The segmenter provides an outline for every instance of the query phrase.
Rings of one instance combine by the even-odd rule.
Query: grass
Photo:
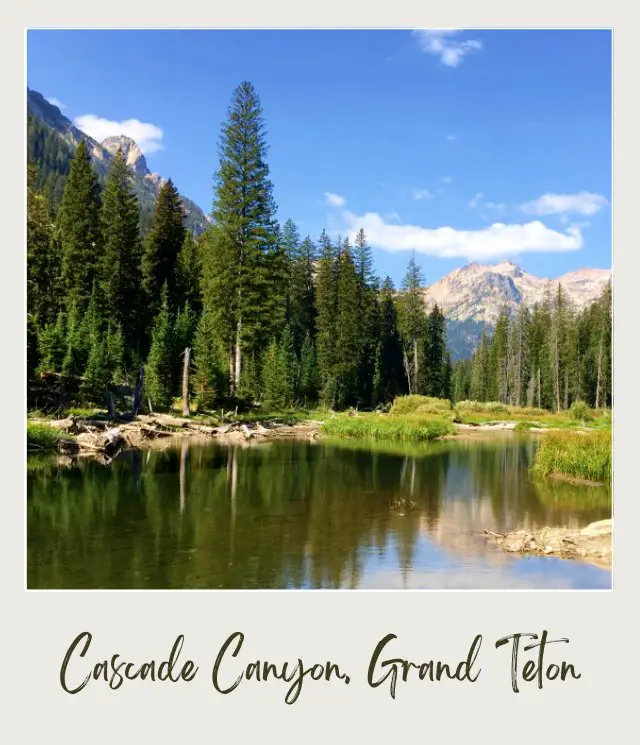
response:
[[[323,433],[333,437],[383,440],[420,441],[432,441],[455,431],[451,422],[444,419],[427,418],[419,415],[408,415],[401,417],[390,415],[365,414],[356,416],[338,415],[326,420],[322,426]]]
[[[50,451],[54,451],[58,449],[59,442],[62,438],[62,434],[57,430],[51,427],[46,424],[27,422],[27,450]]]
[[[525,431],[536,428],[567,430],[573,430],[586,428],[596,430],[611,430],[611,412],[607,410],[597,410],[591,409],[582,402],[575,402],[568,411],[554,412],[533,407],[522,407],[494,402],[460,401],[455,406],[455,417],[454,421],[465,424],[486,424],[504,421],[516,421],[515,431]]]
[[[545,478],[555,475],[604,483],[611,483],[611,433],[604,431],[585,434],[566,432],[548,433],[541,441],[532,470],[535,475]]]

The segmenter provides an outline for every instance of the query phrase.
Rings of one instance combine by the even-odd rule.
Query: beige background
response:
[[[404,737],[416,741],[505,743],[628,742],[637,694],[634,597],[639,493],[633,465],[637,450],[638,299],[638,141],[639,133],[637,84],[630,70],[638,68],[637,11],[621,11],[622,3],[537,1],[533,9],[512,2],[448,3],[431,12],[426,3],[397,1],[376,12],[371,2],[325,2],[313,10],[298,2],[244,2],[242,18],[236,3],[215,11],[204,1],[176,7],[173,19],[154,2],[111,2],[105,7],[76,2],[53,4],[34,1],[2,11],[0,58],[3,80],[1,189],[3,278],[1,304],[3,420],[2,555],[2,729],[6,743],[250,742],[392,742]],[[615,323],[615,503],[616,535],[613,592],[266,592],[26,592],[24,558],[24,373],[24,246],[24,98],[24,27],[49,26],[190,26],[289,25],[413,27],[573,26],[614,27],[615,69],[615,233],[614,303]],[[95,662],[117,652],[134,662],[165,658],[179,632],[186,636],[183,652],[201,667],[192,684],[126,682],[117,692],[96,681],[75,697],[64,693],[59,684],[59,669],[69,643],[84,629],[95,635],[83,670],[78,663],[72,668],[77,676]],[[236,629],[247,634],[243,652],[228,666],[229,676],[251,660],[323,662],[329,658],[352,676],[351,685],[305,682],[301,696],[293,706],[284,705],[285,685],[246,682],[226,697],[211,688],[211,667],[221,643]],[[385,687],[372,690],[365,685],[368,662],[377,640],[391,631],[399,636],[390,651],[416,661],[462,659],[477,632],[485,636],[479,659],[482,672],[476,684],[452,682],[398,684],[397,699],[392,702]],[[494,650],[495,639],[512,632],[541,631],[545,627],[553,638],[569,637],[571,643],[550,649],[550,661],[569,659],[583,675],[580,681],[550,682],[541,691],[529,684],[517,695],[511,692],[508,649]]]

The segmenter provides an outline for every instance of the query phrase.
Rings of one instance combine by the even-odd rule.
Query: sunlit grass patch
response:
[[[454,428],[450,421],[443,419],[416,417],[399,417],[387,415],[361,415],[355,416],[339,415],[324,421],[322,428],[324,434],[335,437],[419,441],[430,441],[454,432]]]
[[[542,438],[532,470],[534,474],[543,477],[558,475],[607,483],[611,482],[611,433],[604,431],[588,433],[555,432],[549,433]]]

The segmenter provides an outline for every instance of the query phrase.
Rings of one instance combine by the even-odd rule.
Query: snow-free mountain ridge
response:
[[[134,189],[140,202],[141,210],[146,211],[152,210],[158,193],[165,180],[160,174],[150,172],[144,155],[135,141],[124,135],[110,136],[100,143],[77,128],[68,118],[63,115],[58,107],[48,101],[42,94],[27,88],[27,105],[28,111],[57,132],[67,144],[75,148],[82,139],[86,140],[93,165],[103,181],[111,161],[120,146],[122,148],[125,159],[133,175]],[[201,234],[210,222],[200,207],[189,199],[181,195],[182,202],[186,216],[185,222],[195,235]]]

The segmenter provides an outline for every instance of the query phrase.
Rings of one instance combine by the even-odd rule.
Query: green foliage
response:
[[[103,250],[100,271],[101,287],[106,306],[110,309],[111,316],[121,327],[126,347],[135,351],[140,350],[143,318],[142,317],[141,250],[138,231],[139,210],[137,200],[132,188],[132,178],[120,148],[111,163],[102,197],[101,224]]]
[[[389,413],[395,416],[403,416],[411,413],[438,414],[449,413],[451,410],[451,403],[449,400],[413,394],[412,395],[400,396],[395,399]]]
[[[558,475],[607,483],[611,481],[611,432],[596,432],[587,434],[566,432],[558,433],[546,433],[542,438],[532,470],[537,475],[543,477]]]
[[[175,344],[172,321],[168,306],[168,292],[165,284],[161,293],[161,308],[154,320],[151,338],[151,346],[146,365],[145,374],[145,387],[147,396],[151,399],[152,405],[155,409],[165,410],[169,408],[173,397],[173,383]]]
[[[318,400],[320,384],[320,379],[316,356],[315,347],[310,332],[306,333],[300,354],[300,365],[298,393],[302,403],[307,406],[315,404]]]
[[[80,312],[84,311],[89,299],[96,276],[98,258],[101,254],[102,240],[100,226],[100,190],[97,177],[91,166],[90,155],[84,139],[78,146],[73,157],[61,202],[58,224],[62,254],[62,282],[69,310],[74,302]]]
[[[161,301],[162,287],[167,284],[169,309],[174,312],[184,304],[183,285],[192,284],[191,275],[193,256],[183,257],[182,277],[178,269],[178,263],[185,239],[184,212],[179,194],[170,178],[161,188],[156,201],[152,227],[145,241],[142,256],[142,283],[149,306],[148,310],[152,316],[157,314]],[[193,286],[185,290],[193,294]]]
[[[32,164],[35,170],[34,188],[45,197],[48,209],[52,212],[56,212],[60,204],[74,151],[58,132],[45,124],[42,120],[28,112],[27,117],[27,162]]]
[[[572,403],[568,413],[571,419],[575,421],[588,422],[593,420],[594,416],[593,412],[590,408],[584,401],[577,400]]]
[[[279,342],[273,340],[265,351],[262,363],[262,404],[269,408],[283,409],[293,405],[298,374],[298,363],[294,348],[293,335],[289,327],[285,327]]]
[[[66,351],[66,326],[64,313],[60,310],[55,323],[48,323],[38,332],[39,370],[47,372],[57,372],[61,371]]]
[[[204,312],[200,317],[194,339],[194,361],[195,365],[194,388],[194,394],[200,409],[211,410],[224,395],[226,384],[221,362],[221,355],[219,350],[215,322],[210,312]]]
[[[244,82],[234,90],[227,120],[223,126],[220,141],[220,160],[212,212],[215,225],[209,232],[203,259],[203,298],[206,311],[212,313],[219,337],[229,352],[230,380],[233,388],[237,388],[241,378],[242,358],[247,350],[260,351],[264,336],[275,331],[284,311],[285,279],[282,268],[282,252],[278,242],[279,232],[275,216],[276,211],[266,157],[265,127],[259,99],[252,83]]]
[[[483,332],[482,340],[473,357],[469,371],[467,361],[459,361],[453,374],[454,399],[471,398],[480,401],[495,401],[513,406],[525,406],[564,411],[570,409],[575,401],[597,408],[611,403],[611,367],[612,349],[611,326],[611,286],[607,286],[599,299],[580,313],[573,307],[559,284],[555,294],[548,293],[543,302],[530,311],[522,305],[514,315],[503,309],[491,339]]]

